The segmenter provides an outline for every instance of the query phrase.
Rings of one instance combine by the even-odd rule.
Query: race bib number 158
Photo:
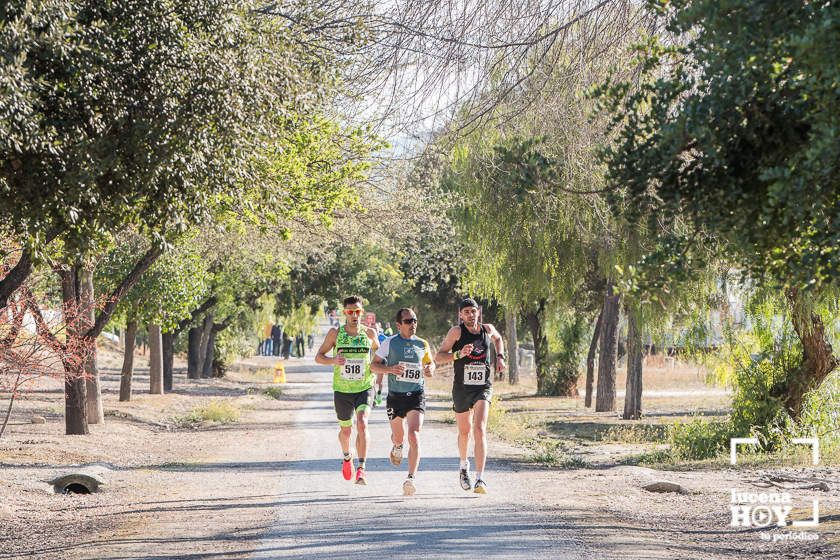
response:
[[[422,368],[419,363],[403,362],[398,362],[405,367],[405,370],[401,376],[397,376],[395,380],[399,381],[415,383],[420,383],[422,379]]]

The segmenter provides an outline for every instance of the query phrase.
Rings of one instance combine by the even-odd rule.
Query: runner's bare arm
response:
[[[316,363],[323,365],[343,365],[345,359],[341,356],[333,357],[329,357],[325,354],[334,348],[337,338],[338,329],[332,327],[328,332],[324,340],[315,357]]]
[[[500,373],[506,370],[506,362],[504,356],[504,342],[502,337],[496,328],[491,324],[487,324],[488,329],[488,333],[495,348],[497,358],[496,361],[496,368]]]
[[[381,385],[384,374],[388,373],[387,369],[386,361],[378,356],[374,356],[370,366],[371,371],[377,374],[376,383]]]
[[[372,352],[375,352],[379,347],[378,337],[376,331],[371,328],[365,327],[366,336],[367,335],[371,342],[371,346]]]
[[[433,361],[439,364],[446,364],[454,361],[454,356],[451,350],[453,345],[461,336],[460,326],[455,326],[450,329],[440,346]]]

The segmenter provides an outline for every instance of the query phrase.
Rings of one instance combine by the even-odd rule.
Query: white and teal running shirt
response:
[[[383,341],[376,352],[376,356],[384,360],[388,367],[402,363],[405,367],[405,371],[401,377],[389,373],[388,380],[389,393],[399,393],[418,392],[423,390],[424,384],[423,366],[432,362],[432,357],[430,347],[427,341],[415,336],[409,339],[404,338],[398,334],[388,338]]]

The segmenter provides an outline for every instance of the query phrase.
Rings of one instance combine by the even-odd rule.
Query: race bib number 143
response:
[[[464,385],[486,385],[486,378],[487,368],[485,364],[481,363],[479,364],[466,364],[464,368]]]

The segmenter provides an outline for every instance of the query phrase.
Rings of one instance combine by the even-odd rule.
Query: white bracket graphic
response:
[[[817,437],[810,438],[796,438],[792,439],[792,442],[797,444],[810,445],[812,450],[812,464],[815,466],[819,464],[820,457],[819,446],[819,441]]]
[[[758,438],[730,438],[730,461],[731,465],[736,465],[737,461],[737,446],[741,444],[749,444],[758,445],[759,443]]]

